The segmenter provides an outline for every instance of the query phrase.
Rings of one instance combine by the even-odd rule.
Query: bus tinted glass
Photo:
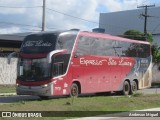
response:
[[[36,81],[47,80],[49,79],[51,75],[50,76],[51,66],[47,61],[47,58],[42,58],[40,59],[19,59],[18,66],[18,78],[19,80],[28,81]]]
[[[76,53],[76,55],[80,56],[85,55],[92,55],[107,56],[111,56],[128,57],[136,57],[145,58],[150,56],[150,45],[146,44],[136,43],[132,42],[128,42],[116,40],[107,39],[101,38],[97,38],[82,36],[80,36],[79,39],[77,48]]]
[[[57,36],[58,35],[50,34],[40,34],[35,35],[30,35],[25,38],[22,44],[21,48],[21,52],[30,54],[30,53],[34,54],[35,53],[47,53],[55,49],[56,42]]]
[[[65,33],[61,33],[58,38],[56,46],[56,49],[67,49],[67,54],[71,54],[71,52],[73,48],[76,38],[77,34],[77,32],[63,32]]]

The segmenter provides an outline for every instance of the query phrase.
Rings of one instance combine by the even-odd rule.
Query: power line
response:
[[[148,7],[155,7],[155,5],[145,5],[143,6],[139,6],[136,8],[145,8],[145,14],[140,14],[145,18],[144,25],[144,33],[146,37],[147,35],[147,19],[148,17],[152,17],[153,16],[149,16],[147,12],[148,11]]]
[[[61,14],[67,16],[77,19],[88,22],[96,24],[100,25],[99,24],[99,22],[92,21],[85,19],[75,16],[65,13],[52,9],[48,8],[46,8],[47,10]],[[21,26],[25,26],[32,27],[41,28],[43,27],[37,26],[28,25],[24,24],[15,23],[7,22],[1,22],[0,20],[0,23],[9,24],[11,24]],[[11,8],[9,7],[14,8],[32,8],[41,7],[41,8],[44,6],[40,6],[26,7],[21,7],[15,6],[17,7],[9,6],[0,6],[1,7]],[[47,29],[59,29],[57,28],[53,27],[55,28],[51,27],[47,27]],[[103,25],[102,23],[101,25]]]
[[[42,8],[42,6],[33,6],[29,7],[21,6],[22,7],[18,6],[0,6],[0,8],[12,8],[10,9],[17,8],[15,9],[24,8]]]
[[[7,24],[8,26],[8,24],[21,26],[24,27],[26,26],[27,27],[40,28],[41,30],[42,27],[41,26],[37,26],[25,24],[21,24],[17,23],[9,22],[0,21],[0,24]],[[53,27],[45,27],[48,29],[57,29],[59,28]]]
[[[62,15],[68,16],[73,18],[78,19],[89,22],[96,24],[100,24],[98,22],[92,21],[85,19],[75,16],[65,13],[55,10],[49,8],[45,8],[51,11],[56,12],[60,14],[64,14]],[[21,6],[23,7],[17,6],[0,6],[0,8],[12,8],[10,9],[14,8],[18,9],[19,8],[40,8],[44,7],[44,5],[42,6],[33,6],[29,7]]]
[[[0,21],[0,23],[7,24],[9,24],[21,26],[26,26],[31,27],[42,28],[40,26],[36,26],[25,24],[21,24],[17,23],[9,22]]]
[[[96,22],[85,19],[75,16],[65,13],[52,9],[48,8],[46,8],[46,9],[60,14],[71,17],[77,19],[88,22],[96,24],[100,24],[97,22]]]

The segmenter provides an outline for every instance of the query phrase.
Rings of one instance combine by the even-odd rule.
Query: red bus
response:
[[[16,82],[17,86],[17,95],[36,95],[41,97],[56,96],[66,95],[77,96],[81,94],[91,93],[112,92],[120,91],[124,95],[132,94],[135,90],[146,88],[151,86],[152,75],[151,68],[152,58],[151,54],[150,45],[148,42],[133,40],[128,39],[110,35],[106,34],[90,32],[74,30],[67,30],[69,31],[64,31],[44,32],[36,33],[26,36],[22,43],[20,51],[18,54],[18,73]]]

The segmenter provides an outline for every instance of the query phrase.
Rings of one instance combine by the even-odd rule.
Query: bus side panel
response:
[[[119,86],[121,86],[121,84],[133,67],[134,63],[134,58],[127,58],[109,57],[105,57],[85,56],[81,56],[77,58],[74,58],[73,61],[74,71],[73,69],[74,78],[72,79],[77,79],[82,82],[81,83],[82,89],[82,93],[91,93],[102,92],[113,91],[117,91],[119,90]]]
[[[143,64],[144,68],[143,66],[144,69],[141,73],[141,77],[139,81],[139,89],[141,89],[151,87],[152,77],[152,64],[151,57],[149,57],[146,62],[146,60],[144,61],[145,60],[141,60],[141,67]]]
[[[111,59],[117,63],[117,65],[111,65],[109,64],[108,68],[109,66],[111,70],[110,72],[110,76],[112,88],[111,92],[112,91],[118,91],[122,90],[122,87],[119,86],[123,86],[123,81],[124,83],[125,78],[127,78],[127,77],[134,65],[134,58],[120,57],[117,57],[113,58],[108,58]]]
[[[96,66],[92,66],[87,63],[85,63],[86,57],[82,56],[84,57],[73,58],[73,66],[72,64],[73,70],[73,79],[77,79],[77,82],[78,80],[81,84],[81,93],[94,93],[98,91],[99,91],[98,80],[99,75],[100,71],[99,70]],[[87,60],[89,60],[88,58]]]
[[[152,76],[152,66],[151,57],[147,57],[149,58],[134,58],[135,63],[134,64],[134,65],[130,71],[123,80],[119,87],[119,90],[118,91],[123,89],[123,84],[126,79],[130,80],[130,85],[133,80],[137,80],[138,82],[138,87],[139,89],[146,88],[151,86]],[[122,71],[124,71],[123,69]]]

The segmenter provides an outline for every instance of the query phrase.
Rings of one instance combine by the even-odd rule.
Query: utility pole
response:
[[[45,31],[45,12],[46,4],[46,0],[43,0],[43,4],[42,17],[42,31]]]
[[[145,18],[144,25],[144,34],[147,41],[147,18],[150,17],[152,17],[148,15],[148,7],[155,7],[155,5],[145,5],[143,6],[139,6],[136,8],[145,8],[145,14],[140,14]]]

